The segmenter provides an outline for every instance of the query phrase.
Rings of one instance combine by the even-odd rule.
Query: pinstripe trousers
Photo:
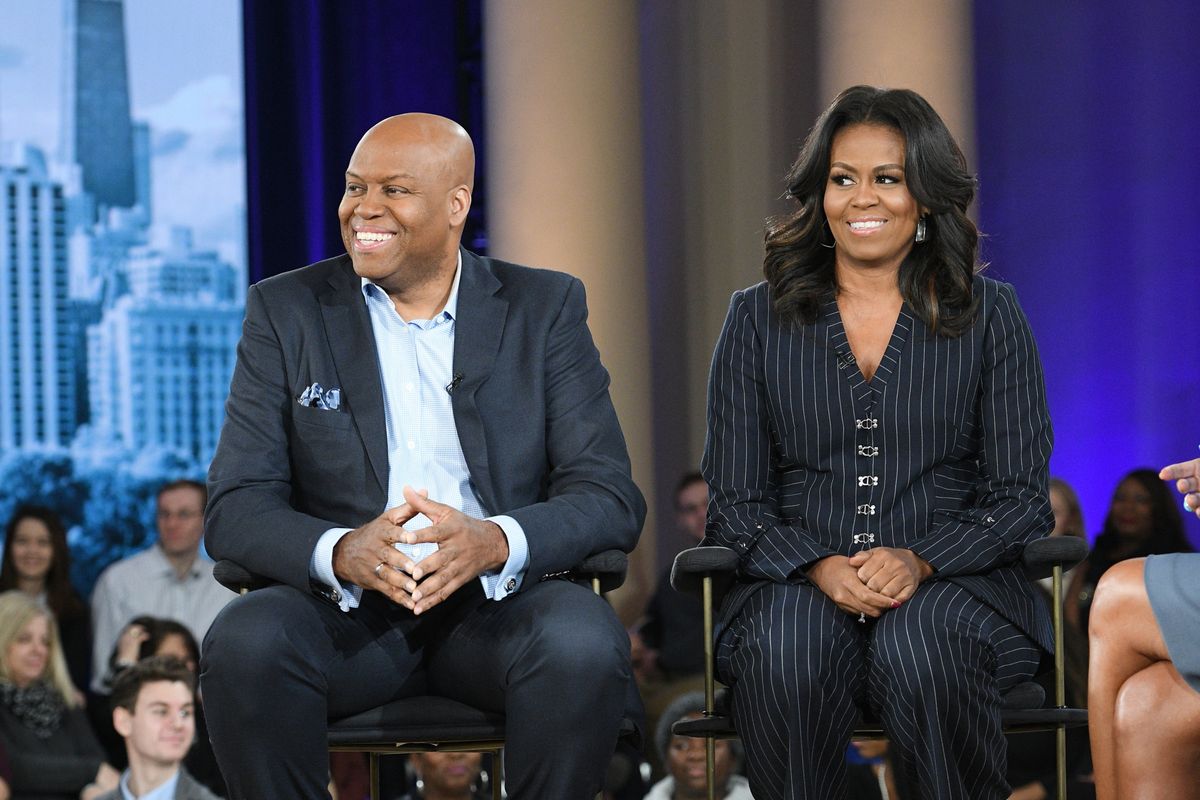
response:
[[[846,746],[862,711],[882,721],[889,736],[899,784],[907,800],[985,800],[1007,798],[1006,749],[998,715],[1001,693],[1035,673],[1043,651],[1013,625],[962,588],[947,580],[931,580],[921,585],[912,600],[866,624],[840,609],[816,587],[807,583],[767,583],[752,595],[722,634],[717,651],[718,673],[732,687],[734,720],[745,745],[751,791],[758,800],[834,800],[845,796]]]

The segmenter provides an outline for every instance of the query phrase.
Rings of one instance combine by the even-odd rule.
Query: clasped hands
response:
[[[858,552],[852,556],[832,555],[815,562],[807,571],[808,578],[840,608],[850,614],[878,618],[886,611],[897,607],[912,597],[921,581],[933,574],[933,567],[910,549],[879,547]]]
[[[468,581],[503,566],[508,558],[507,538],[499,526],[492,522],[471,517],[452,507],[429,499],[426,490],[417,491],[407,486],[403,489],[405,503],[389,510],[370,522],[345,534],[333,548],[333,571],[338,578],[366,589],[378,591],[416,614],[421,614],[442,602]],[[439,549],[417,563],[394,547],[397,542],[405,544],[436,543]],[[402,525],[421,513],[432,522],[431,526],[415,531],[405,530]]]

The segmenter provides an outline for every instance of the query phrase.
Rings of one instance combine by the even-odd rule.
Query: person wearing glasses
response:
[[[104,679],[108,672],[109,657],[122,634],[139,635],[137,630],[125,631],[130,621],[139,616],[151,616],[177,620],[185,625],[198,641],[202,641],[213,619],[235,595],[213,578],[213,562],[201,555],[200,548],[203,532],[203,512],[208,497],[204,484],[190,480],[176,480],[163,485],[158,491],[156,516],[157,542],[148,549],[112,564],[101,574],[92,594],[93,638],[93,691],[107,695]]]

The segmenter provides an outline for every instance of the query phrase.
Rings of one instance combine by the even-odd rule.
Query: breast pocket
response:
[[[348,413],[296,405],[293,409],[290,442],[293,483],[302,495],[314,495],[328,492],[331,486],[364,486],[368,477],[369,463],[352,418]]]
[[[293,410],[293,420],[301,430],[307,426],[315,426],[319,429],[323,428],[338,431],[350,431],[353,427],[353,422],[349,414],[341,411],[321,409],[316,407],[304,406],[297,403]]]

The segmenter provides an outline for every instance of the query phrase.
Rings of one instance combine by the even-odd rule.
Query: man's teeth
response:
[[[369,242],[378,242],[385,241],[393,237],[395,234],[387,233],[380,233],[360,231],[355,233],[358,241]]]
[[[874,220],[870,221],[854,222],[849,223],[852,230],[866,230],[881,227],[885,222],[881,220]]]

